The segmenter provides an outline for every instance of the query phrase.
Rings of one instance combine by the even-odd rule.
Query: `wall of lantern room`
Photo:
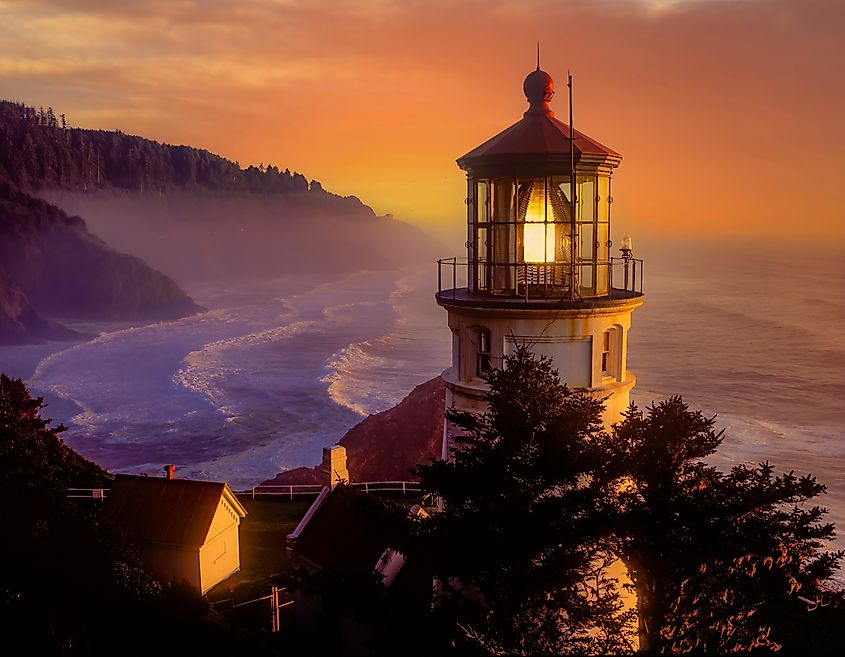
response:
[[[577,294],[581,298],[600,297],[608,294],[610,282],[610,213],[612,201],[610,170],[588,169],[576,172],[576,200],[573,217],[571,176],[544,175],[532,177],[482,176],[470,174],[468,178],[468,223],[467,246],[470,265],[468,285],[471,292],[520,295],[525,285],[542,286],[547,294],[557,288],[562,296],[568,289],[573,270]]]

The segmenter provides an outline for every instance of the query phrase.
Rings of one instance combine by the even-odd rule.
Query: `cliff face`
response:
[[[445,388],[441,378],[437,377],[417,386],[399,405],[378,414],[369,416],[347,432],[338,443],[347,449],[348,468],[352,481],[416,480],[410,471],[415,464],[440,457],[442,439],[445,403]],[[287,471],[264,483],[274,485],[322,483],[323,477],[319,466],[312,468],[301,467]]]
[[[20,344],[53,340],[71,340],[84,338],[83,334],[78,333],[56,323],[41,318],[32,306],[22,290],[0,272],[0,345],[7,344]]]
[[[41,315],[83,319],[167,319],[180,317],[202,310],[171,280],[136,257],[117,252],[87,230],[85,222],[80,217],[70,217],[57,207],[23,193],[8,182],[0,179],[0,260],[8,276],[19,288]]]

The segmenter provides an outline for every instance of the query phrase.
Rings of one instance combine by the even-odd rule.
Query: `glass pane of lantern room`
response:
[[[597,268],[596,279],[596,295],[606,295],[609,291],[609,265],[610,239],[609,208],[610,182],[608,176],[599,176],[598,181],[597,195],[598,199],[596,233],[597,248],[596,259],[599,264]]]
[[[473,291],[487,289],[485,265],[473,265],[487,259],[487,229],[483,227],[489,223],[490,217],[490,180],[485,178],[479,178],[474,185],[474,199],[473,206],[468,213],[471,223],[468,233],[468,240],[471,248],[467,250],[470,262],[468,272],[470,289]]]
[[[578,242],[578,282],[580,294],[584,296],[595,296],[594,286],[596,277],[595,254],[595,204],[596,188],[594,176],[578,176],[578,197],[577,201],[579,237]]]
[[[485,179],[482,179],[477,182],[476,205],[476,217],[478,222],[488,222],[490,219],[490,185],[489,181]]]
[[[579,177],[578,194],[578,220],[582,222],[592,222],[594,219],[594,207],[596,192],[594,177]]]
[[[491,205],[492,213],[492,223],[491,245],[488,249],[489,265],[491,269],[491,286],[494,291],[510,293],[514,290],[514,271],[512,266],[515,261],[516,246],[514,200],[514,181],[510,179],[494,179],[492,183]]]
[[[475,241],[476,247],[476,253],[475,257],[476,263],[476,276],[475,281],[477,290],[485,290],[489,287],[487,262],[488,256],[488,228],[484,227],[479,227],[476,231],[476,237]]]
[[[579,246],[581,255],[580,262],[582,263],[580,267],[580,285],[582,289],[582,294],[586,294],[593,295],[593,291],[595,268],[594,260],[595,240],[595,225],[591,222],[580,223],[580,242]]]
[[[560,176],[551,179],[550,188],[551,206],[553,211],[555,252],[554,256],[553,278],[554,284],[565,288],[569,287],[571,281],[573,233],[574,234],[577,252],[579,237],[579,225],[572,221],[571,187],[569,176]]]

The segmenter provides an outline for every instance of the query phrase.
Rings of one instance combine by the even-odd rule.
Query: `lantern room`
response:
[[[611,174],[621,161],[620,155],[555,118],[549,104],[554,95],[554,83],[550,75],[538,68],[526,77],[522,88],[530,105],[521,120],[458,159],[458,165],[467,172],[467,257],[464,264],[454,259],[440,266],[466,267],[466,273],[460,276],[468,294],[530,299],[567,299],[608,298],[614,285],[612,267],[623,259],[611,257]]]

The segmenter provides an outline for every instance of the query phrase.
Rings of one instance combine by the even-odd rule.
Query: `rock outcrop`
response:
[[[117,252],[87,230],[84,220],[68,215],[57,207],[24,193],[9,182],[0,178],[0,262],[9,278],[24,294],[30,304],[40,316],[92,320],[156,320],[182,317],[202,310],[175,282],[137,257]]]
[[[348,468],[352,481],[416,480],[411,471],[415,464],[439,457],[441,452],[445,402],[445,388],[441,378],[437,377],[415,387],[413,391],[395,407],[368,417],[348,431],[338,443],[347,449]],[[324,478],[319,466],[311,468],[302,467],[283,472],[262,485],[316,484],[322,482]]]
[[[35,310],[22,290],[0,272],[0,345],[21,344],[54,340],[84,340],[87,336],[67,328],[55,322],[43,319]]]

